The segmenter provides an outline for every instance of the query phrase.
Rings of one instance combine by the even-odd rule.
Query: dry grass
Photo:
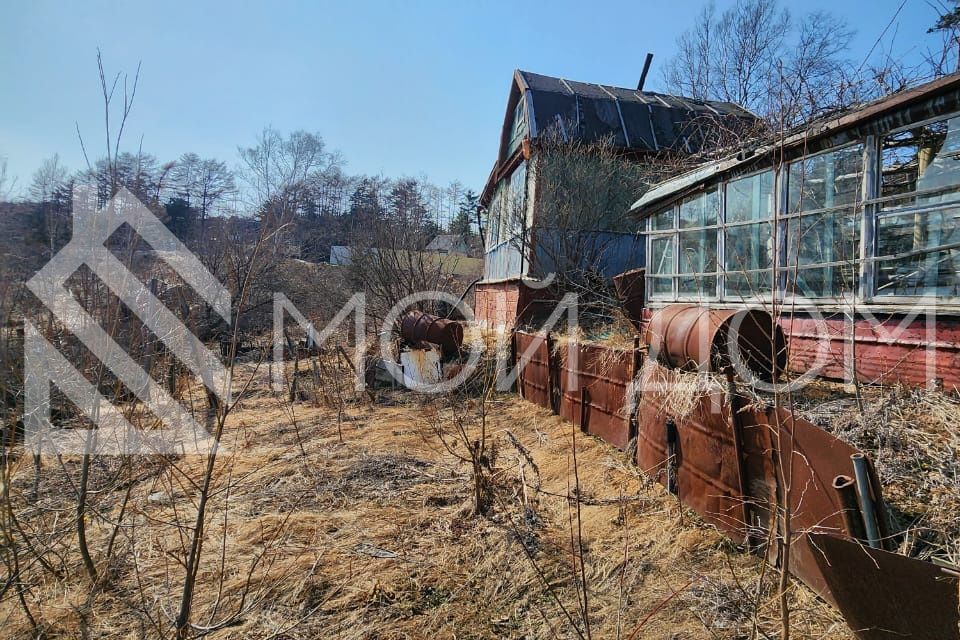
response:
[[[571,425],[512,394],[494,397],[489,427],[498,453],[494,466],[496,498],[489,518],[469,516],[471,489],[468,467],[456,463],[431,434],[430,421],[477,416],[476,399],[434,399],[384,392],[375,404],[353,398],[342,418],[343,442],[338,437],[337,410],[308,403],[287,404],[267,390],[266,370],[261,367],[251,393],[230,417],[207,531],[194,622],[204,624],[223,619],[244,600],[244,608],[230,625],[211,634],[217,638],[575,638],[577,634],[560,609],[560,602],[580,626],[571,538],[572,437],[576,436],[589,615],[593,638],[739,638],[777,635],[777,612],[770,571],[761,585],[761,560],[743,553],[639,473],[623,454],[594,438],[573,433]],[[28,603],[49,637],[76,637],[83,628],[93,637],[154,637],[145,613],[164,620],[176,610],[183,549],[184,524],[195,511],[189,478],[199,478],[202,460],[144,463],[132,491],[132,505],[107,582],[93,597],[75,555],[67,511],[76,461],[46,462],[39,501],[27,499],[32,477],[29,461],[21,460],[14,484],[15,507],[30,531],[58,531],[48,536],[65,559],[67,577],[60,582],[32,567],[26,576]],[[850,638],[838,614],[797,584],[791,590],[796,638]],[[14,598],[5,597],[0,606],[6,636],[24,638],[32,634]],[[106,517],[117,513],[119,495],[96,495],[95,506]],[[100,549],[110,528],[96,517],[90,533],[92,547]],[[254,367],[241,364],[241,381]]]

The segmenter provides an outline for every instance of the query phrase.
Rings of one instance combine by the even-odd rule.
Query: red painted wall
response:
[[[802,372],[817,366],[821,376],[841,380],[852,380],[852,372],[861,382],[889,384],[899,382],[913,386],[922,386],[939,381],[948,391],[960,386],[960,320],[953,318],[939,318],[929,323],[923,318],[886,317],[877,319],[860,317],[852,324],[842,319],[816,319],[798,315],[782,318],[781,323],[788,338],[791,371]],[[856,336],[855,344],[851,346],[851,332]]]

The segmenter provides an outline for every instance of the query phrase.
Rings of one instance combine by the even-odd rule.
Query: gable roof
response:
[[[724,120],[724,128],[739,129],[737,123],[748,126],[759,122],[759,118],[744,108],[729,102],[706,101],[620,87],[575,81],[515,69],[513,76],[502,127],[497,159],[481,194],[480,203],[486,205],[490,200],[495,184],[519,163],[522,147],[510,145],[514,112],[522,99],[529,130],[526,135],[533,140],[554,128],[559,129],[564,138],[590,142],[609,137],[615,146],[629,153],[637,154],[673,152],[693,155],[714,144],[709,134],[717,129],[717,119]]]
[[[444,251],[451,252],[458,251],[466,253],[468,245],[463,235],[457,234],[442,234],[434,237],[424,249],[426,251]]]
[[[563,126],[565,136],[590,141],[610,136],[617,147],[645,151],[672,149],[692,153],[700,150],[694,121],[730,117],[753,121],[757,117],[745,109],[729,102],[704,101],[658,93],[569,80],[519,70],[514,74],[518,85],[528,97],[528,121],[536,125],[530,129],[532,138],[552,127]]]

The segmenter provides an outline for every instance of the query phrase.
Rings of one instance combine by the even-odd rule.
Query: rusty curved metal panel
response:
[[[639,407],[638,420],[637,465],[647,474],[666,486],[666,468],[671,463],[675,472],[679,500],[740,543],[746,540],[747,525],[743,517],[743,499],[740,489],[740,472],[730,418],[730,408],[725,398],[725,389],[718,387],[699,397],[689,411],[682,415],[670,409],[671,391],[678,382],[678,373],[650,361],[645,366],[641,380],[642,399]],[[675,459],[670,462],[665,434],[668,420],[674,420],[678,437]]]
[[[649,361],[641,381],[642,398],[639,404],[637,462],[642,470],[662,481],[668,460],[665,433],[667,419],[674,419],[679,437],[679,445],[674,462],[681,500],[738,541],[744,541],[748,531],[753,530],[759,538],[771,525],[773,509],[788,495],[794,537],[809,532],[818,532],[849,535],[843,516],[843,505],[832,484],[836,476],[854,474],[850,456],[859,451],[811,423],[793,416],[786,409],[740,410],[747,403],[744,398],[736,397],[731,401],[738,409],[742,462],[738,458],[728,390],[717,385],[707,391],[688,391],[701,394],[693,400],[693,406],[681,416],[669,406],[687,392],[675,393],[681,374]],[[794,573],[817,591],[824,591],[816,572],[808,570],[812,561],[801,548],[792,558],[791,567]]]
[[[763,443],[749,442],[746,447],[755,464],[750,485],[750,499],[754,507],[754,513],[764,529],[770,526],[772,508],[788,495],[791,518],[791,537],[790,572],[827,600],[833,602],[809,546],[796,543],[802,536],[813,533],[852,536],[857,533],[849,530],[843,514],[845,507],[839,495],[833,488],[833,480],[839,475],[853,476],[852,455],[860,451],[805,420],[791,416],[789,410],[770,408],[765,411],[749,412],[744,418],[758,429],[766,431],[769,448],[757,449]],[[775,561],[778,550],[774,547],[768,549],[768,559]],[[874,496],[878,506],[882,505],[882,496]]]
[[[858,638],[866,640],[901,638],[958,640],[957,576],[931,564],[863,546],[849,538],[858,534],[850,529],[852,519],[844,517],[845,502],[834,486],[834,478],[853,475],[852,456],[860,451],[783,408],[749,408],[747,400],[716,381],[677,393],[684,374],[648,360],[639,381],[636,461],[641,470],[677,493],[680,500],[739,543],[765,538],[771,528],[780,527],[773,514],[784,501],[791,515],[790,572],[840,610]],[[551,355],[549,338],[516,332],[517,357],[522,364],[519,389],[525,398],[549,408],[555,390],[560,389],[560,415],[617,446],[628,446],[631,421],[625,411],[627,390],[637,368],[636,352],[611,349],[596,345],[570,343]],[[875,472],[869,482],[880,520],[886,518]],[[766,551],[767,559],[776,564],[781,536]],[[575,367],[569,355],[577,355]]]
[[[931,563],[868,547],[831,535],[811,532],[797,545],[808,550],[832,603],[839,609],[849,627],[860,640],[957,640],[960,636],[960,613],[958,609],[958,590],[959,576]]]
[[[719,371],[737,359],[731,357],[731,346],[736,346],[736,354],[747,368],[760,378],[770,379],[773,372],[783,371],[787,364],[786,341],[780,327],[767,312],[757,309],[712,309],[696,304],[673,304],[662,308],[653,314],[647,327],[646,338],[651,354],[666,365],[678,368],[706,371]]]

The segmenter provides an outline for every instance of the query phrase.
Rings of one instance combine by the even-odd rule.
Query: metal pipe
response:
[[[654,55],[655,54],[647,52],[645,60],[640,78],[637,87],[637,91],[642,91],[644,87],[646,78],[648,74]]]
[[[869,473],[869,464],[867,459],[861,452],[851,455],[854,468],[857,492],[865,529],[867,543],[873,548],[880,548],[880,538],[875,507],[871,493]]]
[[[844,475],[839,475],[834,478],[832,486],[839,498],[842,509],[842,513],[847,534],[852,538],[861,541],[866,539],[863,518],[858,505],[855,481],[851,477]]]
[[[882,487],[875,467],[871,460],[868,459],[869,478],[877,516],[879,532],[881,540],[881,548],[891,551],[895,550],[896,544],[890,526],[890,519],[889,512],[882,496]]]
[[[678,436],[675,423],[672,418],[668,418],[665,423],[665,434],[667,453],[667,466],[666,464],[667,479],[666,484],[668,492],[677,496],[678,492],[675,469],[676,459],[676,448]]]

